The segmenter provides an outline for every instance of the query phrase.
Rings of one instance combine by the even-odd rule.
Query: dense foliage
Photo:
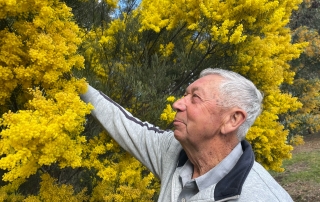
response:
[[[289,139],[294,142],[296,138],[315,133],[320,131],[320,95],[319,91],[320,87],[320,37],[319,33],[320,29],[320,11],[319,13],[320,4],[320,0],[305,0],[299,7],[299,9],[293,13],[292,20],[289,25],[292,29],[293,42],[298,42],[307,41],[308,45],[300,57],[291,62],[292,68],[295,72],[295,82],[291,85],[282,85],[281,88],[285,91],[290,93],[299,99],[303,106],[302,108],[294,112],[287,113],[280,115],[280,121],[290,132]]]
[[[291,84],[294,80],[295,70],[290,67],[289,62],[297,58],[307,44],[301,38],[293,43],[290,30],[287,26],[292,11],[298,8],[299,0],[266,1],[234,0],[189,0],[185,1],[147,0],[138,1],[126,0],[119,2],[112,0],[101,1],[89,0],[32,0],[16,1],[0,0],[0,82],[2,87],[0,91],[1,128],[0,135],[0,166],[2,178],[0,192],[0,200],[50,201],[54,197],[60,201],[151,201],[155,199],[159,184],[152,175],[131,156],[125,152],[106,134],[89,114],[92,107],[82,102],[78,96],[86,90],[85,81],[107,94],[137,117],[165,128],[172,128],[170,124],[174,113],[170,104],[182,95],[186,86],[196,78],[201,70],[208,67],[220,67],[238,72],[252,80],[265,95],[263,112],[249,132],[247,138],[252,144],[258,161],[268,169],[281,171],[282,160],[290,157],[292,148],[287,141],[289,130],[285,130],[286,123],[279,122],[279,116],[288,113],[293,113],[302,106],[303,100],[299,102],[292,90],[285,93],[280,87]]]

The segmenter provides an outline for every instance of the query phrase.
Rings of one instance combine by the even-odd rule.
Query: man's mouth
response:
[[[184,121],[178,119],[174,119],[173,124],[174,125],[185,124]]]

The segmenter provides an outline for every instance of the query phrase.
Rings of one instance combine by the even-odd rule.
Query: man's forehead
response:
[[[189,85],[186,90],[187,93],[194,93],[196,92],[205,93],[206,89],[208,89],[208,84],[210,83],[206,82],[202,82],[197,80],[196,81]]]
[[[201,86],[197,86],[193,83],[191,84],[187,87],[186,92],[193,92],[197,91],[202,90]]]
[[[212,88],[217,87],[220,82],[222,79],[222,77],[221,76],[212,74],[213,75],[207,75],[198,79],[192,83],[187,87],[187,91],[193,91],[204,90],[206,88]]]

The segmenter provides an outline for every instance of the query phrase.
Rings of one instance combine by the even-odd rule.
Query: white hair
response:
[[[234,107],[238,107],[242,109],[247,112],[247,117],[245,121],[239,128],[237,134],[238,138],[240,141],[244,139],[249,129],[260,114],[262,110],[262,105],[263,95],[256,87],[252,82],[239,74],[234,72],[217,68],[208,68],[203,70],[200,74],[200,78],[207,75],[212,75],[212,74],[221,76],[223,79],[219,87],[219,91],[220,95],[223,100],[223,107],[230,108]]]

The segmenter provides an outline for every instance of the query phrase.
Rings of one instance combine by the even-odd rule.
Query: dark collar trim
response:
[[[215,188],[214,195],[215,201],[221,200],[230,197],[236,196],[241,194],[242,188],[243,185],[254,163],[254,154],[250,144],[245,140],[244,140],[240,142],[243,150],[243,154],[242,155],[236,164],[228,174],[222,179],[218,182]],[[179,158],[178,162],[177,167],[180,167],[184,165],[188,159],[186,153],[183,149],[179,154]]]

